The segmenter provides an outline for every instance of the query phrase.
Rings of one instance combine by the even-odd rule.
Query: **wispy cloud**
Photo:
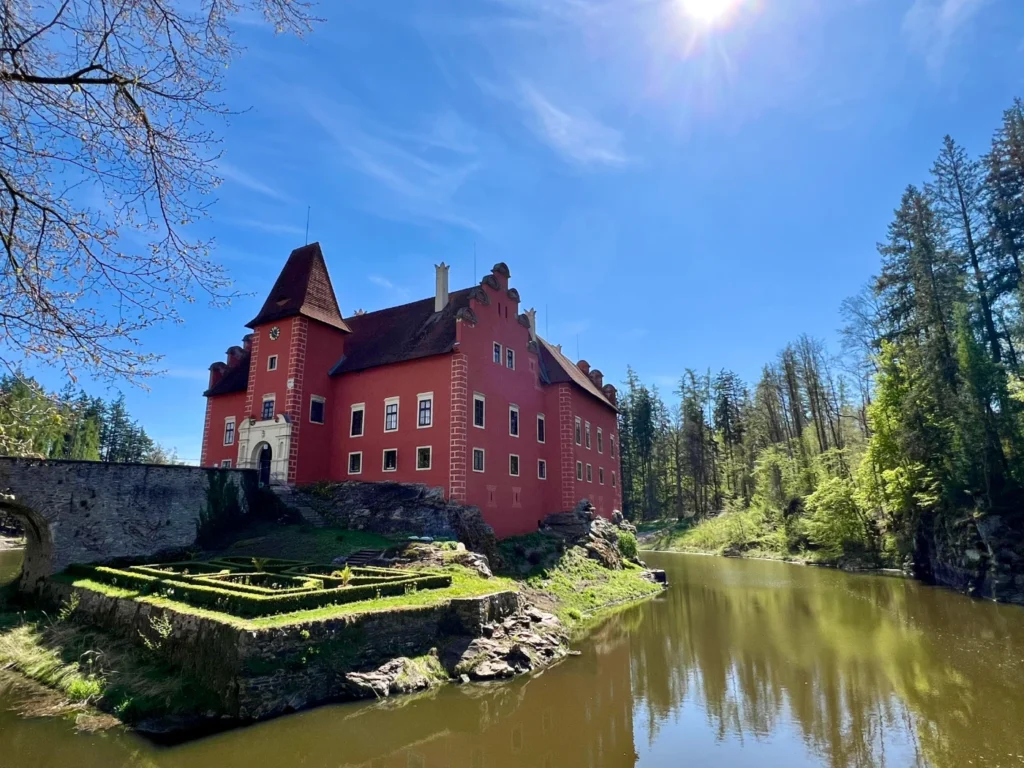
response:
[[[938,73],[958,36],[989,0],[915,0],[905,15],[903,21],[903,30],[913,48],[924,56],[927,65],[933,73]]]
[[[193,381],[208,382],[210,373],[207,369],[186,367],[173,367],[166,370],[163,374],[170,378]]]
[[[441,113],[419,129],[399,128],[378,124],[359,111],[340,105],[333,105],[321,98],[310,96],[300,100],[307,113],[332,139],[338,152],[336,156],[348,167],[372,182],[374,195],[366,199],[377,215],[423,222],[438,222],[476,231],[482,229],[458,199],[460,192],[481,166],[473,130],[453,112]]]
[[[217,166],[217,174],[226,181],[279,201],[289,203],[295,203],[294,199],[281,191],[272,187],[232,164],[220,161]]]
[[[521,102],[527,113],[527,124],[539,139],[546,143],[568,161],[583,166],[623,166],[631,159],[624,150],[622,134],[617,130],[605,125],[583,111],[558,106],[533,85],[522,81],[519,87]]]
[[[406,298],[409,294],[409,290],[397,285],[387,278],[376,274],[372,274],[367,278],[370,282],[382,288],[391,292],[396,296],[400,298]]]

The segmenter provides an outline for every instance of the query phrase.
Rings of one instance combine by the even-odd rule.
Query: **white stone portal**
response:
[[[259,470],[260,455],[265,444],[270,446],[271,454],[270,476],[269,481],[271,485],[287,485],[292,425],[285,414],[278,414],[271,420],[244,419],[238,427],[238,447],[237,468]]]

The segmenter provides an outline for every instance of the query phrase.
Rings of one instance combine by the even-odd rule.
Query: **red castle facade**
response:
[[[242,344],[227,349],[227,360],[211,365],[202,448],[202,465],[259,469],[262,483],[290,485],[342,480],[414,482],[443,487],[448,500],[478,506],[499,537],[532,532],[546,513],[569,510],[586,497],[605,518],[621,506],[616,390],[584,361],[574,363],[536,333],[535,311],[521,312],[519,292],[509,286],[509,269],[501,262],[476,287],[448,292],[448,266],[437,265],[435,297],[343,319],[318,242],[293,250]]]

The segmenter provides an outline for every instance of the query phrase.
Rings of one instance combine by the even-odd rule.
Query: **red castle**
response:
[[[293,250],[242,344],[227,349],[227,361],[211,364],[202,449],[202,465],[259,469],[261,483],[294,485],[323,481],[399,481],[443,487],[448,500],[477,506],[500,538],[530,532],[547,513],[570,510],[586,497],[605,518],[621,507],[616,390],[583,360],[575,364],[536,333],[535,310],[520,313],[520,298],[504,262],[497,264],[478,286],[448,293],[448,265],[436,266],[436,296],[396,307],[342,318],[319,243]]]

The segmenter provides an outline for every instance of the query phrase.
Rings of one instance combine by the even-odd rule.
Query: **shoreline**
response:
[[[900,569],[877,567],[866,568],[843,565],[838,563],[818,562],[801,558],[787,557],[773,557],[761,555],[732,554],[728,555],[714,552],[695,550],[665,549],[642,549],[641,552],[650,553],[691,555],[722,558],[774,562],[779,562],[794,565],[834,569],[853,574],[870,574],[915,579],[913,575]]]

